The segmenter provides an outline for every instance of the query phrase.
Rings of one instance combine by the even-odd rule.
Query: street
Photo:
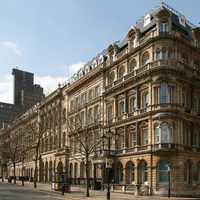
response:
[[[54,200],[63,199],[65,198],[58,194],[56,194],[45,192],[43,192],[29,188],[20,186],[18,185],[9,184],[5,183],[0,183],[0,200]]]
[[[90,192],[91,196],[87,198],[88,197],[85,197],[84,189],[77,189],[73,188],[73,190],[71,193],[67,193],[63,196],[62,197],[61,193],[50,190],[49,185],[45,184],[38,184],[38,188],[34,190],[33,185],[28,183],[23,187],[18,183],[17,185],[7,183],[3,182],[5,183],[0,182],[0,200],[106,200],[106,193],[102,191],[97,191],[91,190]],[[164,200],[168,200],[168,198],[166,197],[159,197],[151,196],[152,197],[145,196],[141,197],[143,196],[136,197],[132,194],[112,193],[111,194],[111,200]],[[170,200],[199,200],[199,198],[185,198],[179,197],[181,198],[170,198]]]

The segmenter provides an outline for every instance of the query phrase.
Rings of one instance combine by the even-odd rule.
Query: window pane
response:
[[[169,93],[167,84],[163,83],[162,83],[160,87],[160,104],[169,103]]]

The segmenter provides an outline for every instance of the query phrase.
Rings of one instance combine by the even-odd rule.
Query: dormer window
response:
[[[85,74],[87,74],[90,70],[89,66],[87,65],[85,68]]]
[[[185,27],[186,25],[186,20],[185,16],[181,15],[183,16],[179,16],[179,23],[183,26]]]
[[[144,27],[148,25],[149,23],[150,25],[151,20],[151,16],[152,15],[148,14],[144,17]]]
[[[160,33],[165,33],[169,32],[169,27],[167,22],[161,22],[160,25]]]

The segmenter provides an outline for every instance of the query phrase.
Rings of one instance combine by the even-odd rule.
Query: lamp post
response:
[[[111,170],[110,170],[112,166],[108,165],[108,163],[106,163],[107,170],[108,172],[107,177],[108,175],[107,180],[107,200],[110,200],[110,174]],[[110,156],[110,146],[112,145],[110,143],[111,131],[109,127],[108,136],[108,159]]]
[[[108,142],[108,149],[106,157],[105,170],[106,173],[105,173],[107,181],[107,200],[110,200],[110,182],[111,176],[112,164],[112,160],[110,159],[111,143],[112,132],[111,131],[109,126],[108,134],[107,136],[103,135],[103,141],[105,138]]]
[[[168,166],[168,199],[170,199],[171,195],[171,168],[169,164]]]

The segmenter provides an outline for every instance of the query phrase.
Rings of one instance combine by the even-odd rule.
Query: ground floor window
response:
[[[134,169],[134,165],[130,160],[126,165],[126,184],[133,184],[135,177]]]
[[[121,162],[117,162],[119,163],[116,163],[115,170],[115,183],[120,184],[123,180],[123,166]]]
[[[169,177],[170,163],[168,161],[162,160],[164,161],[160,161],[158,164],[158,179],[159,183],[168,183],[169,181]]]
[[[146,184],[144,183],[148,181],[148,169],[147,162],[145,161],[141,161],[141,163],[139,165],[139,180],[140,184]]]

